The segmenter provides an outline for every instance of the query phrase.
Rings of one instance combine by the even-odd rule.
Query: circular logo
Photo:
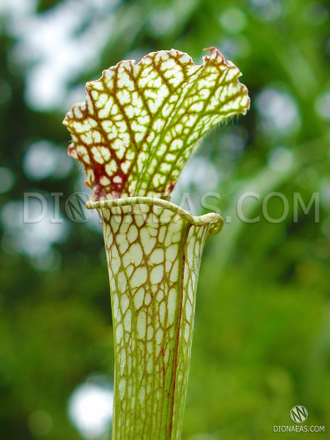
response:
[[[71,220],[75,222],[82,223],[87,222],[94,214],[95,210],[89,210],[85,208],[85,204],[89,197],[89,195],[82,192],[78,192],[71,195],[67,200],[65,205],[65,209],[68,216]]]
[[[304,406],[300,405],[297,405],[293,407],[290,412],[290,419],[295,423],[302,423],[306,421],[308,417],[308,412],[306,408]]]

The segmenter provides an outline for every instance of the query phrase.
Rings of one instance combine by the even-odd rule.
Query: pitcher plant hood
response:
[[[185,164],[195,149],[200,138],[217,124],[232,116],[246,113],[250,103],[247,88],[239,82],[240,71],[232,62],[226,61],[223,56],[216,48],[212,47],[209,55],[203,56],[203,65],[196,65],[188,54],[176,50],[152,52],[145,56],[136,65],[134,60],[122,61],[115,66],[103,71],[102,77],[98,80],[86,84],[86,99],[84,103],[75,105],[65,118],[64,123],[70,131],[73,141],[68,149],[69,155],[83,163],[87,176],[86,185],[93,189],[92,201],[122,197],[159,195],[163,198],[168,199]]]

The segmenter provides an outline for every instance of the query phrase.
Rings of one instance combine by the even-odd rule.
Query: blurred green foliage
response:
[[[133,0],[113,3],[107,14],[110,33],[99,43],[102,53],[75,73],[74,68],[68,76],[69,90],[99,76],[102,70],[125,58],[140,57],[152,50],[175,48],[188,53],[200,63],[203,47],[216,46],[243,71],[242,81],[249,88],[253,106],[247,115],[213,131],[204,141],[197,158],[205,158],[215,166],[220,177],[218,190],[222,197],[216,201],[227,223],[222,233],[207,243],[200,277],[190,380],[183,440],[238,440],[282,438],[299,439],[301,434],[273,433],[273,425],[292,425],[288,412],[294,405],[303,404],[309,411],[308,424],[330,427],[330,279],[329,274],[330,252],[330,69],[329,2],[305,0],[238,0],[230,2],[210,0],[167,0],[161,1]],[[87,225],[67,221],[65,201],[75,191],[82,172],[76,163],[64,177],[32,178],[24,166],[31,144],[41,140],[50,141],[64,152],[70,137],[61,123],[65,113],[62,103],[41,110],[31,104],[26,93],[34,66],[41,60],[19,49],[29,33],[14,32],[15,26],[24,30],[25,20],[19,21],[21,4],[0,7],[0,158],[1,217],[0,340],[0,433],[4,440],[30,440],[38,437],[53,440],[73,440],[81,438],[69,421],[67,411],[68,400],[73,390],[91,374],[113,375],[112,333],[108,281],[101,233]],[[23,192],[40,192],[52,201],[51,192],[62,193],[60,210],[68,228],[61,240],[54,239],[46,255],[29,253],[21,211],[15,209],[23,200]],[[29,20],[38,19],[36,26],[45,26],[60,8],[71,3],[88,11],[93,2],[41,1],[33,7]],[[288,214],[280,223],[268,222],[261,210],[265,195],[278,191],[289,200]],[[306,214],[298,208],[298,222],[294,221],[294,193],[300,193],[306,206],[315,192],[320,196],[319,221],[315,222],[314,207]],[[41,437],[31,426],[31,416],[37,411],[45,411],[52,419],[51,429]],[[261,217],[257,223],[244,223],[237,218],[237,202],[241,194],[248,191],[260,194],[260,200],[249,198],[242,204],[247,218]],[[277,196],[268,201],[268,214],[275,219],[281,217],[284,205]],[[91,12],[76,32],[84,35],[100,17]],[[61,38],[61,21],[44,47]],[[42,240],[54,226],[50,224],[40,235],[32,235],[31,241]],[[45,77],[51,78],[55,70],[44,69]],[[327,434],[320,434],[316,437],[325,440]],[[306,440],[315,435],[303,434]]]

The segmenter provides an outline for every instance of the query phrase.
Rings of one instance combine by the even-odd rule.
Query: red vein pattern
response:
[[[103,71],[101,79],[86,84],[86,99],[84,103],[75,105],[65,118],[64,123],[70,131],[73,141],[68,150],[72,157],[82,162],[86,170],[87,178],[86,184],[93,189],[93,201],[130,196],[147,196],[160,193],[164,199],[169,197],[183,167],[197,145],[198,140],[215,125],[231,116],[245,114],[249,106],[249,99],[246,87],[239,82],[238,78],[241,74],[237,67],[229,61],[227,63],[217,48],[210,48],[211,54],[203,57],[203,65],[195,65],[189,55],[176,50],[154,52],[147,55],[137,65],[133,60],[119,62],[116,66]]]

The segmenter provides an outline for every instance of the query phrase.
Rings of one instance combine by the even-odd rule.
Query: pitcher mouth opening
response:
[[[108,200],[92,201],[90,198],[86,203],[86,209],[93,209],[116,208],[131,206],[153,206],[169,210],[184,219],[188,222],[195,226],[203,226],[209,223],[210,227],[208,233],[208,237],[216,235],[221,232],[224,224],[224,221],[220,214],[216,213],[209,213],[199,216],[194,216],[179,206],[169,201],[163,199],[152,197],[126,197],[124,198],[120,198]]]

